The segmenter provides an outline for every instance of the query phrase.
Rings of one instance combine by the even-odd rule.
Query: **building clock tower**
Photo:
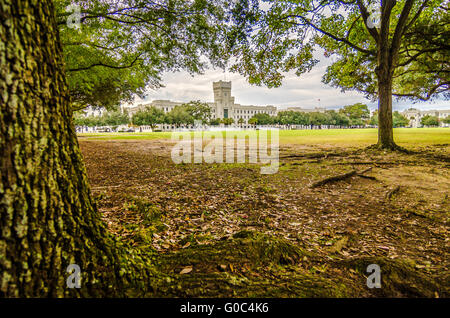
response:
[[[216,118],[233,118],[234,97],[231,96],[231,82],[220,81],[218,82],[214,82],[213,85],[214,97],[214,101],[216,105]]]

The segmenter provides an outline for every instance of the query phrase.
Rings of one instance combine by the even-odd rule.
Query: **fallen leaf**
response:
[[[185,268],[181,270],[179,274],[186,274],[190,273],[193,269],[192,267],[185,267]]]
[[[218,269],[222,271],[226,271],[227,266],[223,264],[222,264],[218,266]]]
[[[346,236],[344,236],[333,245],[330,249],[331,252],[340,252],[345,245],[346,245],[348,241],[348,237]]]

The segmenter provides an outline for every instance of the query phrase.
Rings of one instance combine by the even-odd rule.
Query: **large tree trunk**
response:
[[[392,105],[392,79],[387,76],[379,78],[378,85],[379,98],[378,107],[379,124],[378,135],[378,147],[385,149],[395,149],[396,147],[393,137],[393,128]]]
[[[90,194],[86,174],[71,118],[69,99],[64,77],[61,49],[57,32],[53,6],[50,0],[2,0],[0,4],[0,210],[0,296],[24,297],[61,296],[114,296],[123,295],[140,282],[142,287],[147,285],[145,268],[139,264],[139,258],[126,256],[124,251],[115,247],[117,243],[108,235]],[[77,264],[81,269],[81,288],[67,288],[66,281],[69,275],[66,268],[71,264]],[[137,281],[133,282],[132,275],[138,275]]]

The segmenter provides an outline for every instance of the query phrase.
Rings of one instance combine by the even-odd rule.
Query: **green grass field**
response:
[[[280,144],[315,144],[364,146],[376,143],[377,139],[377,129],[332,129],[328,130],[280,130]],[[394,130],[394,137],[397,143],[401,145],[417,145],[440,144],[450,144],[450,128],[399,128]],[[84,140],[146,140],[169,139],[173,136],[171,132],[148,132],[144,133],[100,133],[78,134]]]

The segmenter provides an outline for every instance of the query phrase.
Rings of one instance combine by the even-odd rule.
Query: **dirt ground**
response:
[[[167,291],[168,295],[187,296],[252,296],[287,297],[394,296],[449,297],[449,247],[448,226],[450,206],[449,145],[439,145],[416,148],[412,154],[330,146],[283,145],[280,150],[280,166],[278,174],[262,175],[258,164],[173,164],[170,155],[172,143],[166,140],[135,140],[95,141],[79,138],[92,190],[109,230],[121,240],[142,248],[156,250],[162,261],[161,270],[174,274],[181,281],[177,291]],[[366,285],[366,264],[380,263],[383,281],[382,289],[368,289]],[[339,176],[350,172],[349,177],[313,186],[328,177]]]

